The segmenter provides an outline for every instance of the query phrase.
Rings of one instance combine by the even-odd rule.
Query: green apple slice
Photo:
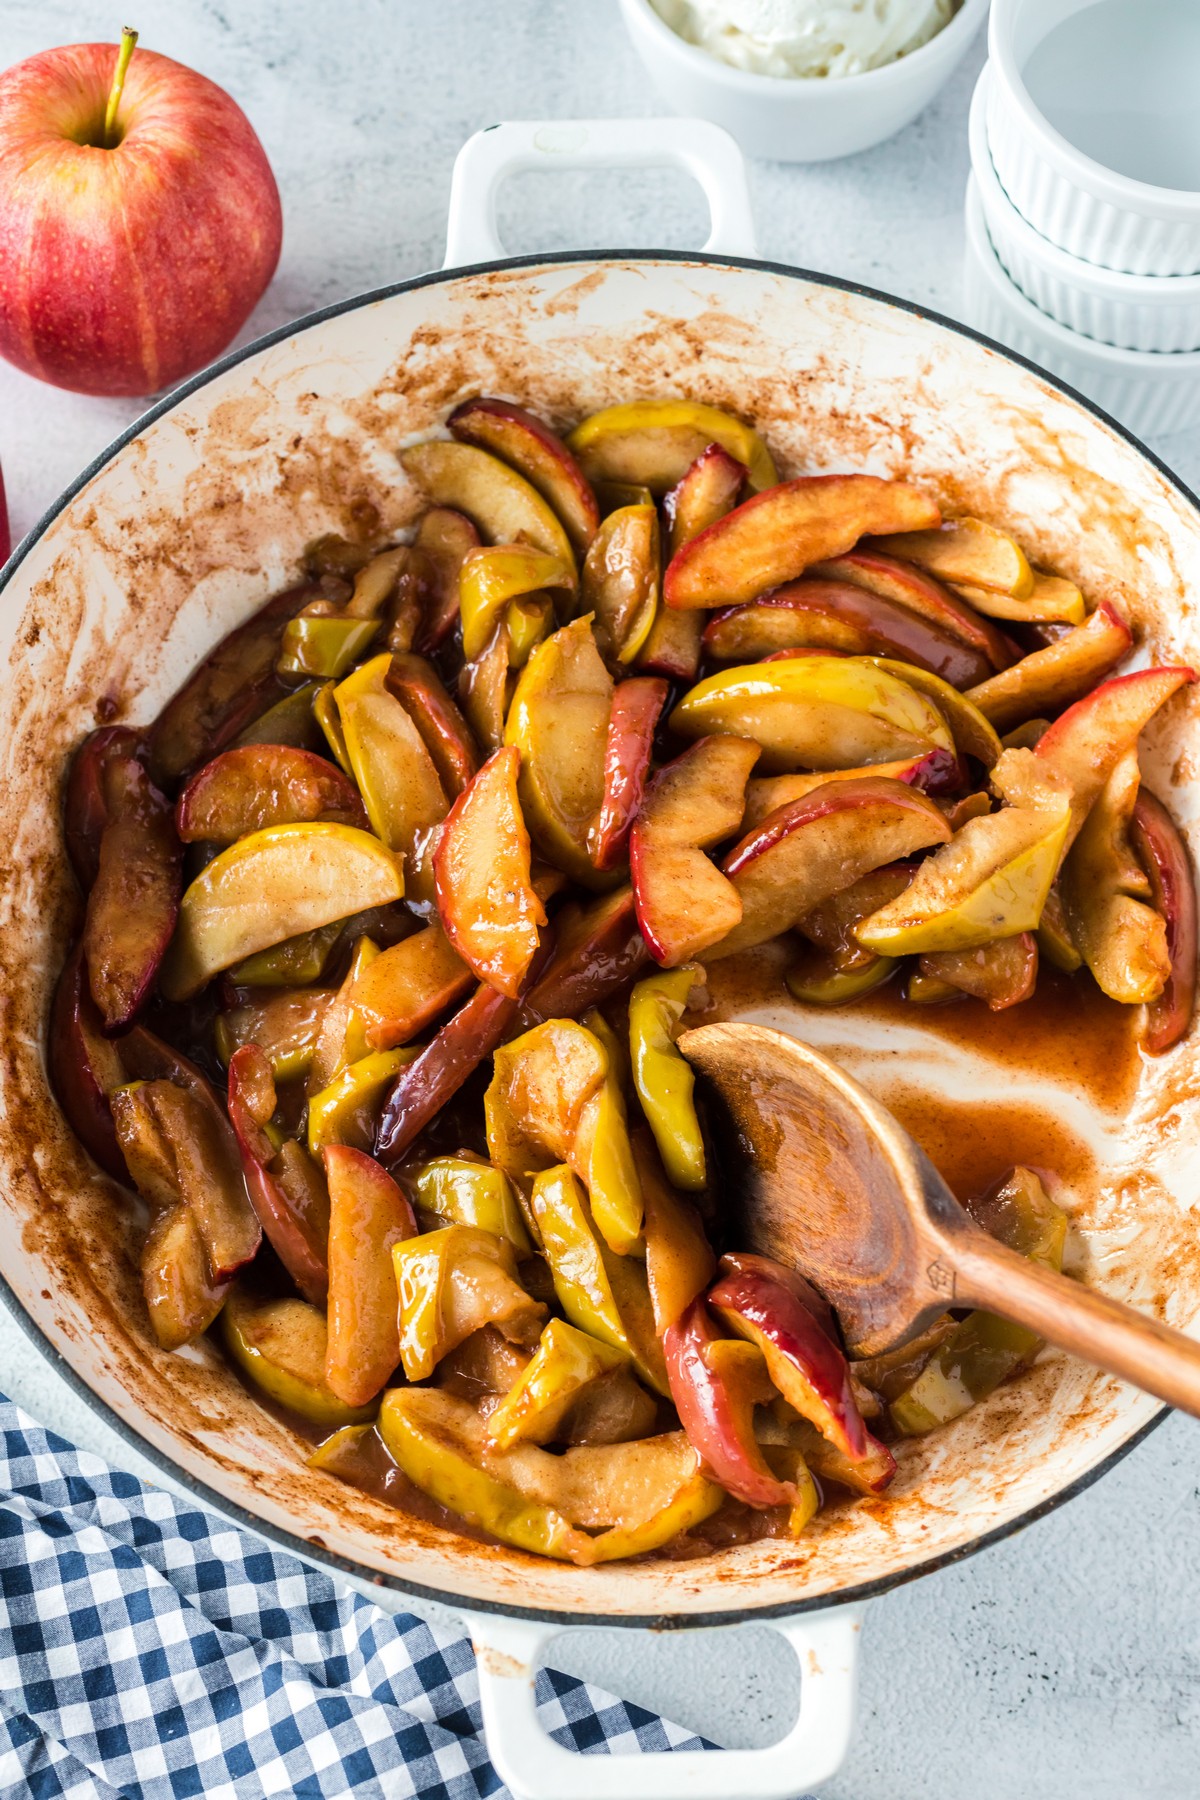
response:
[[[215,974],[283,940],[401,898],[405,889],[399,862],[386,846],[366,831],[333,823],[303,823],[266,828],[242,839],[211,862],[183,895],[177,928],[161,972],[161,991],[172,1002],[191,997]]]

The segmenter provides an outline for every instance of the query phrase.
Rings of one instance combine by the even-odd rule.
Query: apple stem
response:
[[[124,26],[114,76],[107,103],[104,124],[104,146],[112,149],[117,141],[115,134],[117,116],[129,65],[138,40],[138,31]]]

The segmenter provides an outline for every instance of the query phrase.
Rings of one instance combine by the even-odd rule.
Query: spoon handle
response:
[[[1129,1382],[1177,1408],[1200,1418],[1200,1343],[1119,1301],[1018,1255],[978,1230],[956,1231],[947,1247],[954,1266],[954,1304],[982,1308],[1032,1329],[1046,1341]]]

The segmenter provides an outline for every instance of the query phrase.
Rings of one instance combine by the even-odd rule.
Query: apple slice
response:
[[[674,557],[665,574],[663,593],[667,606],[687,610],[739,604],[797,578],[812,564],[848,552],[865,532],[894,528],[915,530],[939,522],[935,502],[908,485],[865,475],[831,475],[796,479],[755,495],[702,532]]]
[[[222,1320],[222,1337],[232,1358],[250,1382],[278,1404],[312,1424],[329,1430],[367,1421],[373,1416],[373,1407],[349,1407],[329,1387],[324,1377],[327,1354],[327,1323],[324,1313],[315,1305],[293,1298],[259,1299],[239,1289],[229,1296]]]
[[[363,1051],[393,1048],[408,1043],[472,988],[472,975],[437,923],[431,923],[368,961],[350,987],[347,1035],[353,1040],[360,1034]]]
[[[989,590],[1021,601],[1034,590],[1034,574],[1023,551],[1011,535],[985,522],[968,516],[945,521],[936,529],[907,529],[881,538],[865,548],[908,560],[945,582]]]
[[[97,875],[88,897],[83,936],[91,992],[108,1034],[126,1030],[148,997],[174,931],[180,903],[182,855],[168,804],[135,757],[108,757],[102,774],[106,821],[101,834]]]
[[[902,782],[932,796],[953,793],[963,782],[962,764],[952,752],[941,747],[894,762],[869,765],[849,769],[798,773],[752,779],[747,783],[745,811],[741,823],[743,833],[757,825],[779,807],[806,797],[818,788],[833,782],[879,777]]]
[[[1071,786],[1071,826],[1067,843],[1074,841],[1088,812],[1121,759],[1135,746],[1141,731],[1178,689],[1196,680],[1195,671],[1185,666],[1145,669],[1102,683],[1060,716],[1039,739],[1033,753]]]
[[[128,727],[112,726],[93,731],[82,743],[72,759],[68,774],[64,802],[64,833],[67,851],[81,891],[86,895],[95,880],[99,864],[100,841],[108,815],[104,794],[104,771],[109,761],[139,756],[142,739]]]
[[[330,1207],[328,1251],[328,1333],[324,1372],[326,1384],[338,1398],[354,1408],[368,1404],[385,1386],[400,1362],[396,1283],[391,1251],[395,1244],[417,1235],[417,1223],[410,1204],[394,1181],[370,1156],[348,1146],[331,1144],[324,1152]]]
[[[1081,625],[1087,616],[1082,592],[1073,582],[1035,570],[1032,589],[1022,599],[983,588],[956,584],[956,591],[982,614],[1021,623],[1061,622],[1073,626]]]
[[[1122,754],[1084,820],[1062,869],[1061,888],[1072,939],[1103,993],[1128,1005],[1158,1000],[1173,969],[1164,916],[1150,904],[1150,882],[1130,843],[1129,830],[1140,782],[1136,747]]]
[[[315,1304],[324,1304],[328,1287],[329,1204],[325,1184],[314,1164],[315,1181],[296,1180],[299,1146],[293,1143],[290,1157],[283,1158],[265,1129],[276,1107],[275,1085],[269,1063],[256,1044],[239,1048],[231,1059],[228,1074],[228,1111],[237,1143],[246,1190],[259,1223],[283,1265],[303,1295]]]
[[[480,985],[463,1007],[450,1018],[414,1059],[398,1072],[384,1103],[376,1138],[376,1156],[393,1166],[481,1063],[489,1056],[504,1039],[517,1014],[519,1004],[485,983]]]
[[[546,911],[531,884],[530,843],[518,799],[519,751],[508,745],[495,751],[455,802],[440,833],[434,863],[438,910],[448,939],[474,974],[511,998],[517,998],[539,944],[539,928],[547,923]]]
[[[718,443],[710,443],[665,497],[663,509],[668,534],[667,560],[736,505],[747,479],[747,469]],[[674,611],[660,604],[646,640],[637,657],[638,666],[679,681],[694,681],[700,664],[703,621],[699,615]]]
[[[632,887],[627,885],[584,906],[570,900],[554,918],[555,946],[544,970],[525,996],[520,1013],[521,1030],[555,1017],[576,1017],[620,993],[645,966],[650,958],[637,921]]]
[[[195,1217],[186,1203],[179,1201],[155,1210],[139,1260],[143,1293],[154,1337],[162,1350],[175,1350],[200,1338],[209,1329],[221,1311],[231,1283],[213,1279]]]
[[[1082,625],[1069,631],[1044,648],[1035,651],[968,691],[966,696],[999,731],[1006,731],[1037,715],[1057,711],[1092,690],[1132,650],[1133,636],[1126,622],[1111,604],[1104,600]]]
[[[511,657],[511,646],[507,624],[501,620],[480,657],[464,664],[458,679],[458,694],[466,717],[477,741],[487,752],[496,749],[503,743],[508,701],[508,681]]]
[[[589,548],[582,575],[582,607],[593,615],[596,640],[606,657],[621,664],[632,662],[647,640],[658,609],[661,552],[657,509],[651,504],[621,508],[606,516]]]
[[[752,739],[761,745],[763,770],[837,769],[909,758],[938,747],[954,751],[954,739],[940,711],[910,684],[864,660],[817,653],[765,664],[736,667],[706,678],[688,693],[670,715],[670,728],[689,738],[720,732]]]
[[[421,623],[416,636],[416,646],[423,654],[433,651],[449,636],[458,620],[460,609],[460,570],[465,557],[480,544],[479,533],[468,517],[450,507],[432,507],[422,518],[414,540],[414,548],[426,560],[428,584]]]
[[[384,679],[387,691],[402,704],[415,724],[447,796],[457,796],[472,778],[479,766],[478,750],[466,721],[432,665],[423,657],[410,653],[394,652]]]
[[[504,400],[482,397],[460,404],[446,421],[454,437],[493,453],[518,471],[552,507],[566,529],[577,555],[583,557],[600,523],[600,513],[592,488],[572,453],[556,434],[528,410]]]
[[[737,829],[744,807],[745,783],[759,756],[759,745],[746,737],[719,736],[702,739],[656,775],[630,833],[630,863],[635,907],[641,932],[654,958],[667,968],[689,960],[734,929],[741,917],[741,901],[732,885],[703,852],[725,840]]]
[[[898,658],[932,671],[954,686],[964,687],[984,679],[991,671],[991,661],[956,637],[896,604],[850,583],[807,577],[750,602],[715,614],[704,631],[703,644],[706,653],[722,661],[750,661],[782,649],[802,647]]]
[[[149,734],[149,768],[156,782],[168,785],[224,748],[269,702],[269,696],[280,692],[274,675],[284,631],[289,621],[308,603],[320,597],[319,587],[302,586],[279,595],[219,642],[160,713]]]
[[[870,955],[857,967],[841,969],[827,953],[809,945],[786,971],[784,980],[789,993],[802,1004],[823,1007],[835,1007],[845,1005],[873,991],[890,980],[899,966],[898,959]]]
[[[438,506],[449,507],[466,515],[492,544],[527,543],[563,560],[572,571],[575,565],[570,541],[556,514],[528,480],[487,451],[469,443],[432,440],[401,451],[399,459],[407,475]]]
[[[786,1400],[853,1462],[862,1462],[875,1446],[854,1400],[849,1367],[843,1354],[790,1284],[774,1275],[768,1267],[723,1270],[707,1297],[707,1304],[730,1329],[758,1347],[764,1355],[771,1380]]]
[[[1029,931],[968,950],[947,951],[921,956],[918,972],[925,982],[946,986],[959,993],[985,1001],[992,1012],[1004,1010],[1029,998],[1035,990],[1038,970],[1038,948],[1035,936]],[[922,990],[913,993],[911,981],[908,999],[918,1001]]]
[[[777,811],[734,846],[722,865],[742,904],[742,920],[708,954],[719,958],[758,945],[795,926],[818,905],[871,871],[933,844],[947,844],[951,832],[934,802],[906,785],[876,777],[854,782],[834,783]]]
[[[110,1097],[114,1125],[123,1156],[138,1189],[153,1206],[185,1204],[194,1217],[214,1283],[225,1282],[256,1256],[262,1238],[259,1223],[247,1200],[233,1131],[210,1091],[183,1087],[169,1080],[137,1081],[116,1089]]]
[[[386,652],[361,665],[336,688],[335,697],[351,764],[375,834],[393,851],[404,857],[410,895],[423,901],[432,898],[432,873],[429,863],[430,834],[445,816],[449,804],[435,765],[417,727],[404,705],[387,689],[392,659]]]
[[[733,1367],[724,1368],[710,1352],[722,1339],[701,1296],[666,1330],[663,1341],[672,1398],[687,1438],[722,1488],[756,1509],[795,1503],[795,1488],[774,1475],[761,1452],[753,1431],[753,1388],[744,1380],[731,1379]],[[770,1398],[771,1387],[768,1378],[759,1398]],[[738,1350],[751,1348],[741,1340]],[[765,1363],[759,1358],[765,1377]]]
[[[305,1076],[310,1068],[325,1014],[335,997],[335,990],[306,987],[256,994],[218,1014],[213,1030],[216,1050],[226,1068],[235,1050],[246,1044],[257,1044],[267,1057],[276,1080],[284,1081]]]
[[[994,669],[1002,669],[1015,660],[1017,652],[1005,635],[952,590],[915,565],[862,545],[842,556],[814,565],[807,573],[813,577],[851,583],[907,609],[943,631],[948,631],[987,659]]]
[[[633,1148],[644,1199],[644,1229],[647,1281],[655,1329],[660,1337],[676,1322],[712,1282],[717,1265],[694,1204],[668,1184],[656,1147],[643,1126],[633,1133]]]
[[[51,1017],[48,1060],[53,1087],[69,1125],[98,1164],[120,1182],[128,1178],[114,1129],[107,1095],[127,1080],[117,1045],[103,1038],[101,1020],[88,988],[82,942],[69,953],[56,988]]]
[[[473,550],[464,561],[460,571],[460,594],[463,655],[470,661],[481,655],[501,617],[505,615],[512,601],[551,588],[574,588],[577,580],[573,563],[528,544],[516,543]]]
[[[319,823],[278,826],[246,837],[214,859],[185,892],[179,911],[179,922],[162,971],[163,993],[172,1001],[190,998],[215,974],[283,940],[401,898],[405,887],[396,858],[377,838],[354,828],[336,824]]]
[[[640,807],[653,750],[655,730],[669,691],[666,680],[644,677],[621,681],[614,690],[606,740],[603,799],[597,816],[588,833],[589,852],[596,867],[605,872],[621,865],[626,857],[630,829]]]
[[[272,744],[261,744],[226,750],[204,766],[186,785],[175,808],[176,833],[184,843],[205,842],[226,846],[251,833],[273,825],[328,820],[365,828],[368,821],[356,788],[325,758],[303,750]]]
[[[1139,793],[1131,824],[1131,841],[1149,880],[1154,905],[1165,919],[1171,970],[1161,997],[1150,1006],[1142,1047],[1151,1055],[1158,1055],[1173,1047],[1189,1030],[1194,1007],[1197,972],[1197,903],[1191,860],[1185,842],[1165,806],[1143,787]]]
[[[657,496],[680,483],[688,469],[710,444],[716,443],[747,468],[751,487],[756,491],[774,486],[778,478],[771,456],[759,434],[725,411],[689,400],[643,400],[612,406],[588,417],[568,435],[567,442],[590,480],[646,485]]]
[[[1064,849],[1071,815],[1065,788],[1055,801],[1051,794],[1041,806],[1006,805],[999,812],[970,820],[951,840],[923,863],[905,892],[865,920],[855,933],[863,946],[880,954],[899,955],[968,950],[1036,928]],[[1030,752],[1008,752],[1005,756],[1030,756]]]
[[[596,647],[589,621],[583,617],[556,632],[532,653],[518,680],[508,713],[504,742],[520,751],[519,797],[523,816],[536,843],[548,859],[586,886],[604,885],[605,877],[594,868],[588,853],[588,832],[603,803],[608,729],[614,686]]]
[[[830,958],[835,969],[843,973],[871,968],[880,960],[860,945],[856,935],[858,925],[866,918],[902,894],[912,882],[919,865],[914,861],[897,861],[872,869],[813,908],[798,920],[796,929]]]

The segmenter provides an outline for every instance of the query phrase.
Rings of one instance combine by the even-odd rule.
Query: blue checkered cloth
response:
[[[255,1537],[68,1444],[0,1396],[0,1793],[4,1800],[181,1800],[256,1800],[260,1795],[322,1800],[349,1794],[386,1800],[462,1800],[506,1795],[483,1747],[474,1656],[468,1639],[404,1613],[392,1615]],[[558,1743],[588,1752],[704,1747],[703,1741],[635,1706],[560,1674],[543,1670],[537,1687],[542,1722]]]

